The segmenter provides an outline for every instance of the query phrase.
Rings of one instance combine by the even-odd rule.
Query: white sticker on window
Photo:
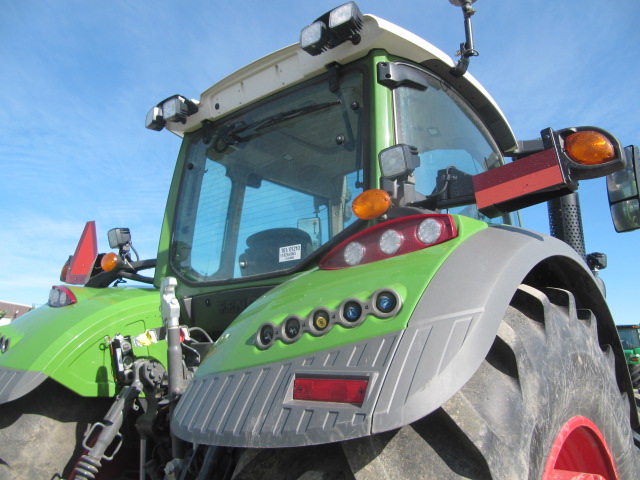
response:
[[[301,259],[301,243],[296,245],[287,246],[283,247],[280,247],[279,252],[279,262],[284,262]]]

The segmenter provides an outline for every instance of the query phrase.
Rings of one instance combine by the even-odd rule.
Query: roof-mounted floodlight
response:
[[[167,122],[180,123],[185,123],[187,117],[198,111],[198,106],[196,102],[188,99],[180,95],[175,95],[164,100],[150,110],[147,115],[145,124],[146,128],[159,131],[165,127]]]
[[[355,43],[359,42],[360,37],[358,32],[362,29],[364,22],[362,14],[355,2],[350,2],[336,8],[330,12],[328,25],[331,32],[340,42],[350,40]]]
[[[355,2],[348,2],[326,13],[320,17],[314,22],[301,30],[300,41],[300,45],[303,50],[312,56],[316,56],[345,42],[350,41],[354,44],[358,44],[361,40],[359,33],[362,29],[364,22],[363,15]]]
[[[146,128],[158,131],[162,130],[165,127],[166,123],[162,115],[162,107],[154,106],[148,113],[146,117],[145,126]]]
[[[328,48],[329,40],[329,33],[325,24],[321,21],[317,21],[302,29],[300,36],[300,45],[303,50],[313,56],[317,56]]]

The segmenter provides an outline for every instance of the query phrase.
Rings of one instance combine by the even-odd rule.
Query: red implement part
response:
[[[95,221],[89,221],[86,224],[74,254],[71,260],[69,268],[64,281],[69,284],[84,285],[89,278],[93,268],[98,253],[97,240]]]

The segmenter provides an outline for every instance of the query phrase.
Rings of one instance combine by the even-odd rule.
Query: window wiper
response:
[[[294,118],[300,117],[319,110],[338,105],[342,102],[339,101],[333,101],[309,105],[272,115],[260,120],[247,124],[242,121],[223,126],[219,131],[214,143],[214,148],[219,154],[227,149],[229,145],[234,145],[248,140],[257,132],[263,129]]]

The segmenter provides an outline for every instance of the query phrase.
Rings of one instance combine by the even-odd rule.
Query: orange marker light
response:
[[[69,257],[69,258],[64,264],[61,270],[60,276],[60,280],[65,283],[65,280],[70,269],[70,265],[71,259],[73,257]]]
[[[386,191],[378,189],[372,189],[370,190],[366,190],[355,198],[352,204],[352,210],[357,217],[364,220],[368,220],[376,218],[386,213],[391,205],[391,200],[390,196]]]
[[[111,271],[117,266],[118,262],[118,255],[112,252],[111,252],[104,255],[101,260],[101,268],[105,271]]]
[[[594,131],[581,131],[569,135],[565,140],[565,144],[566,152],[572,160],[580,164],[587,165],[597,165],[611,161],[615,158],[615,150],[612,144],[606,136],[601,133]]]

